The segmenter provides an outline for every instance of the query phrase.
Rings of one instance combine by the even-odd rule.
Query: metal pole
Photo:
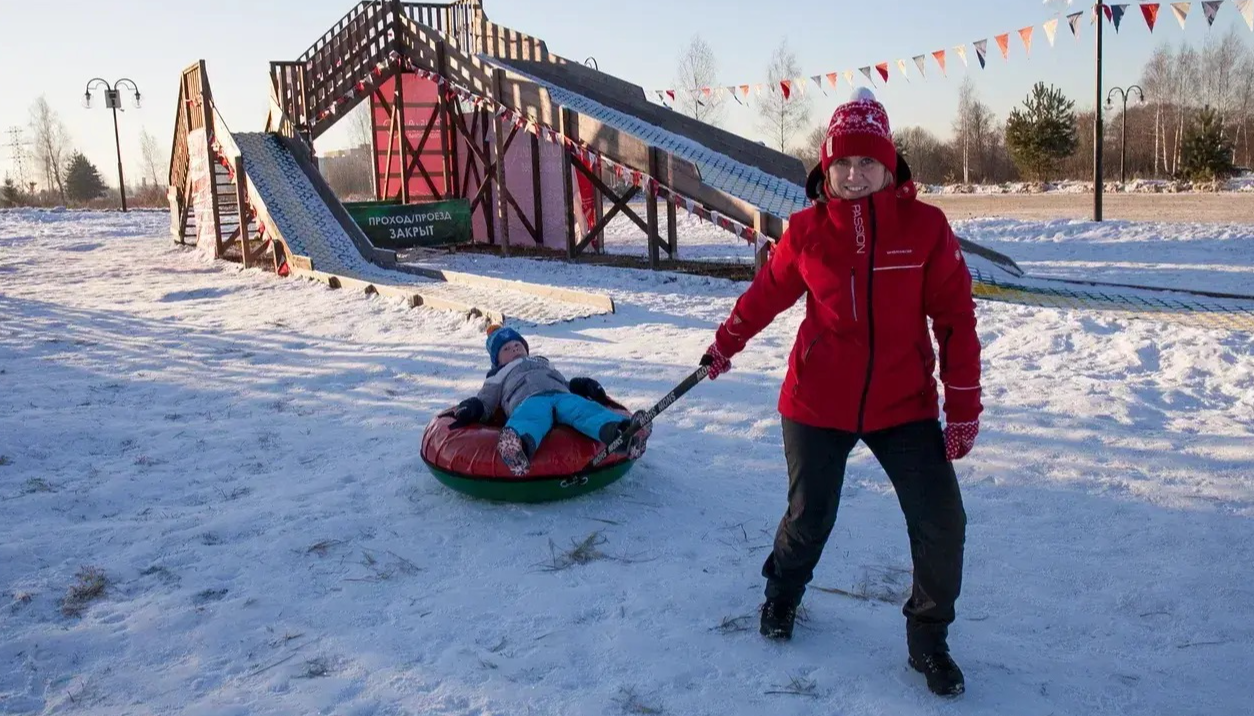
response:
[[[1123,97],[1121,131],[1121,150],[1120,173],[1120,184],[1125,184],[1126,146],[1127,95],[1125,91]]]
[[[1103,102],[1103,71],[1102,67],[1103,51],[1104,3],[1100,0],[1095,3],[1096,21],[1096,94],[1094,130],[1094,221],[1099,222],[1103,221],[1103,128],[1102,106]]]
[[[123,167],[120,149],[120,141],[118,129],[117,114],[117,107],[115,106],[112,110],[115,133],[115,145],[117,153],[117,157],[119,184],[121,199],[121,209],[123,213],[127,212],[126,191],[123,173]]]

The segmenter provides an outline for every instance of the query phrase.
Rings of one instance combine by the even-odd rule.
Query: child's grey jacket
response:
[[[484,416],[491,416],[500,406],[508,418],[525,399],[538,395],[549,393],[569,393],[569,384],[562,374],[552,367],[548,359],[537,356],[527,356],[513,361],[488,373],[487,379],[477,396],[484,406]]]

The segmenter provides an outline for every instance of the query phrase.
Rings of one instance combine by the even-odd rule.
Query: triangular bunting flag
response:
[[[1019,30],[1019,34],[1029,57],[1030,57],[1030,53],[1034,28],[1032,25]]]
[[[995,40],[1002,54],[1004,59],[1008,60],[1009,44],[1008,33],[995,36]]]
[[[750,93],[750,86],[747,84],[739,86],[740,91],[743,97],[747,99]]]
[[[836,89],[838,84],[838,73],[832,72],[825,75],[830,85],[834,89]]]
[[[743,105],[743,101],[739,97],[737,89],[735,86],[727,86],[726,90],[733,98],[737,103]]]
[[[1160,3],[1150,3],[1139,5],[1148,27],[1151,33],[1153,32],[1156,24],[1160,7]]]
[[[1084,12],[1076,12],[1066,16],[1071,30],[1073,32],[1073,36],[1078,38],[1078,24]]]
[[[889,79],[889,70],[887,62],[883,62],[876,65],[875,67],[884,82],[887,83]]]
[[[661,104],[666,105],[666,100],[663,91],[655,91],[658,97]]]
[[[1238,10],[1245,19],[1253,32],[1254,30],[1254,0],[1234,0]]]
[[[704,87],[703,89],[702,87],[702,92],[706,98],[710,98],[712,94],[712,90],[708,87]]]
[[[1186,20],[1191,6],[1191,2],[1176,2],[1171,5],[1174,14],[1182,28],[1185,28],[1186,24]]]
[[[940,66],[943,76],[947,77],[946,60],[946,50],[941,49],[932,53],[938,65]]]
[[[982,69],[986,67],[987,39],[973,43],[975,47],[979,64]]]
[[[1055,42],[1056,33],[1059,21],[1057,17],[1044,23],[1043,28],[1044,29],[1048,40],[1051,47],[1053,47]]]
[[[757,96],[761,97],[765,86],[761,83],[754,84],[754,91]]]
[[[666,90],[666,94],[672,102],[676,101],[676,94],[674,90]]]
[[[859,70],[867,79],[874,86],[874,82],[870,66],[858,68]]]
[[[1118,4],[1109,6],[1111,10],[1111,21],[1117,33],[1118,33],[1121,25],[1121,23],[1127,8],[1127,4]]]
[[[804,96],[807,92],[807,78],[803,77],[798,77],[793,80],[793,88],[798,91]]]
[[[909,81],[909,78],[906,61],[903,59],[899,59],[897,62],[897,66],[904,77]]]
[[[792,87],[792,80],[783,80],[779,82],[779,86],[784,96],[785,101],[791,99]]]
[[[822,82],[823,76],[821,75],[816,75],[811,78],[819,89],[823,91],[823,86]]]
[[[1209,0],[1202,3],[1205,16],[1208,22],[1208,26],[1213,26],[1218,12],[1222,4],[1222,0]]]
[[[965,45],[959,45],[954,48],[956,52],[962,60],[964,67],[969,66],[966,49]]]
[[[844,70],[844,76],[848,85],[852,88],[855,84],[855,76],[853,70]]]
[[[926,78],[925,63],[926,55],[917,55],[913,59],[920,73],[921,77]]]

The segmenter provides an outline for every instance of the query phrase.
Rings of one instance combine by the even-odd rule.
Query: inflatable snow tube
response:
[[[528,473],[520,477],[513,476],[496,452],[496,444],[505,419],[499,413],[492,422],[476,424],[453,430],[449,428],[454,418],[441,412],[427,425],[422,438],[421,457],[434,476],[450,489],[478,498],[498,501],[532,503],[560,500],[580,496],[612,484],[628,472],[634,464],[623,455],[612,455],[594,470],[583,472],[588,464],[604,446],[567,426],[557,425],[540,444]],[[621,406],[613,403],[612,408],[628,419],[632,415]]]

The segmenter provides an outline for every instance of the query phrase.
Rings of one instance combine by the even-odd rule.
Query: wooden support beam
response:
[[[438,107],[436,111],[441,120],[441,129],[440,136],[443,161],[442,165],[444,192],[446,196],[453,197],[456,184],[456,162],[455,145],[451,147],[451,114],[444,86],[437,83]],[[446,41],[440,40],[436,47],[436,56],[437,72],[440,77],[445,77],[447,72]]]
[[[399,154],[399,162],[401,169],[401,201],[405,204],[410,204],[408,166],[408,155],[406,151],[408,144],[406,134],[406,116],[404,102],[403,82],[405,73],[401,72],[395,76],[394,109],[398,118]]]
[[[633,186],[622,198],[617,198],[613,191],[593,172],[587,169],[582,162],[575,162],[575,168],[592,182],[597,190],[610,197],[616,209],[620,209],[643,231],[648,232],[647,224],[632,210],[626,206],[626,202],[640,191],[639,187]],[[603,226],[609,223],[604,214],[598,220],[596,226]]]
[[[501,252],[503,256],[508,256],[510,251],[509,246],[510,238],[508,214],[507,187],[505,167],[505,154],[507,145],[504,139],[504,122],[498,118],[494,123],[495,129],[497,197],[497,215],[500,222]],[[493,70],[493,77],[492,98],[499,103],[502,98],[502,87],[504,76],[504,71],[498,68]]]
[[[658,200],[657,191],[653,182],[646,181],[647,186],[646,195],[646,204],[647,226],[646,235],[649,267],[653,270],[657,269],[660,261],[659,250],[660,241],[658,227]],[[657,151],[651,147],[649,155],[649,176],[657,176],[658,172]]]
[[[538,135],[530,134],[530,143],[532,174],[534,230],[531,232],[537,246],[544,245],[544,221],[540,155],[541,147]]]
[[[668,254],[672,261],[678,258],[677,218],[676,201],[672,192],[667,192],[667,217],[668,225],[667,236]],[[666,183],[668,187],[672,185],[674,158],[669,152],[666,156]]]
[[[649,228],[631,209],[626,206],[628,201],[640,192],[640,188],[633,186],[619,199],[613,205],[610,211],[605,214],[590,230],[576,248],[576,255],[580,254],[594,240],[601,234],[610,221],[621,211],[630,218],[647,233]]]
[[[755,246],[755,272],[759,272],[765,267],[769,257],[769,243],[765,238],[764,230],[766,222],[763,214],[760,210],[754,212],[753,221],[753,227],[756,231]]]
[[[576,238],[577,218],[575,211],[582,211],[582,206],[576,206],[574,194],[575,189],[573,161],[571,154],[563,147],[561,151],[562,156],[561,167],[563,179],[564,209],[566,224],[566,243],[568,260],[573,260],[577,257],[576,246]],[[571,126],[578,127],[571,120],[571,110],[563,107],[560,111],[559,120],[559,132],[564,136],[575,138],[569,133],[575,130]]]
[[[239,224],[241,251],[241,260],[244,268],[249,268],[251,263],[248,228],[249,218],[249,210],[247,192],[247,179],[242,156],[236,156],[233,160],[233,166],[235,178],[235,195],[240,218]]]

